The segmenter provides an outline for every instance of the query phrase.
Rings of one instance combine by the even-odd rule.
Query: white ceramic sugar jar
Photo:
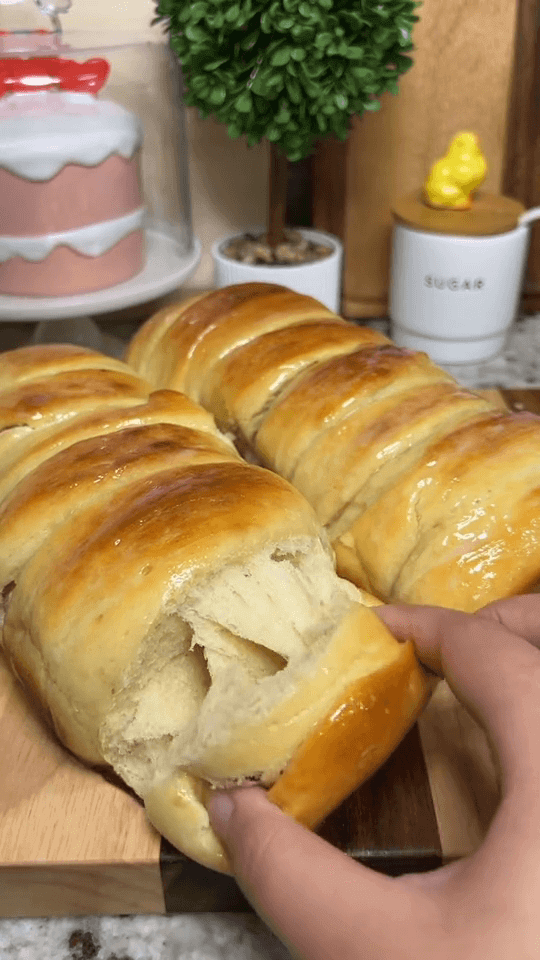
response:
[[[394,210],[395,222],[392,241],[389,311],[392,324],[392,338],[398,345],[427,352],[435,362],[453,364],[479,362],[499,354],[504,348],[508,333],[518,311],[529,242],[529,221],[536,215],[534,211],[524,215],[521,204],[508,198],[486,194],[480,195],[470,211],[438,210],[426,206],[419,195],[410,195],[397,202]]]

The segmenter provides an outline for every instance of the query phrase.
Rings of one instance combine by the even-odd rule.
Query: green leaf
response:
[[[320,91],[319,85],[315,83],[306,77],[303,81],[303,86],[306,93],[309,97],[314,98],[318,98]]]
[[[399,54],[393,58],[397,70],[401,73],[405,72],[411,68],[413,64],[413,61],[410,57]]]
[[[295,40],[300,42],[304,41],[308,42],[312,39],[313,33],[313,27],[305,24],[296,24],[291,30],[291,34]]]
[[[306,57],[306,51],[302,48],[294,48],[291,53],[292,59],[298,62],[303,61]]]
[[[259,96],[265,97],[271,88],[271,84],[269,84],[267,76],[260,70],[254,79],[251,88],[251,92]]]
[[[351,70],[351,74],[359,80],[364,80],[372,77],[373,75],[372,70],[366,67],[355,67]]]
[[[231,139],[235,139],[241,136],[242,132],[241,127],[233,123],[228,125],[227,131],[228,135]]]
[[[366,23],[358,11],[354,10],[345,10],[340,12],[340,19],[352,30],[356,31],[362,29]]]
[[[226,58],[215,60],[210,63],[204,65],[204,69],[207,71],[212,71],[218,68],[224,64],[228,62]]]
[[[288,18],[284,18],[279,21],[276,25],[280,31],[288,31],[292,28],[294,24],[294,20],[290,17]]]
[[[258,29],[249,33],[242,41],[240,45],[242,50],[246,51],[250,50],[254,46],[258,39],[260,31]]]
[[[221,30],[225,22],[224,15],[219,11],[212,16],[207,16],[207,25],[213,30]]]
[[[196,22],[206,17],[207,10],[205,2],[197,2],[190,5],[189,10],[189,18],[192,22]]]
[[[223,84],[219,86],[215,87],[211,90],[209,97],[210,102],[215,105],[218,106],[224,103],[227,93],[226,88]]]
[[[230,23],[234,23],[238,18],[241,12],[239,4],[233,4],[225,13],[225,20]]]
[[[388,41],[390,33],[387,27],[382,27],[376,30],[375,30],[372,36],[373,44],[377,46],[384,46]]]
[[[296,79],[292,78],[286,81],[286,87],[289,97],[293,104],[297,105],[301,103],[302,99],[302,90],[300,85]]]
[[[303,73],[312,79],[318,78],[325,74],[327,69],[326,65],[323,63],[311,63],[304,61],[301,66]]]
[[[268,140],[272,142],[275,142],[279,140],[281,136],[281,131],[278,126],[272,125],[265,131],[265,135]]]
[[[206,32],[202,29],[196,25],[190,24],[186,29],[185,34],[187,38],[191,41],[196,42],[201,42],[206,40]]]
[[[247,113],[251,112],[253,104],[252,101],[252,97],[249,91],[246,91],[239,96],[235,101],[235,106],[237,110],[241,113]]]
[[[365,111],[375,112],[380,109],[381,105],[378,100],[372,100],[365,102],[363,106]]]
[[[316,48],[322,49],[326,48],[332,41],[332,35],[327,32],[322,32],[315,37],[314,44]]]
[[[288,63],[291,57],[292,52],[290,47],[286,46],[282,46],[274,53],[270,61],[273,66],[283,66]]]
[[[209,78],[205,75],[198,75],[190,78],[190,88],[199,94],[210,89],[210,83]]]
[[[278,114],[274,118],[276,124],[288,124],[291,118],[291,114],[286,108],[282,107]]]
[[[350,95],[355,96],[357,92],[358,88],[358,84],[350,72],[344,75],[341,82],[346,90]]]
[[[364,48],[359,46],[348,46],[344,54],[345,57],[350,60],[361,60],[364,56]]]
[[[338,106],[340,110],[345,110],[348,105],[348,99],[346,95],[342,94],[335,95],[335,102],[337,106]]]

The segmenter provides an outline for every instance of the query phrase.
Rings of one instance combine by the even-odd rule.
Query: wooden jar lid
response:
[[[422,191],[416,191],[397,200],[394,204],[392,210],[394,217],[400,222],[419,230],[462,236],[486,236],[508,232],[517,226],[519,216],[525,211],[525,207],[519,201],[500,195],[480,192],[474,197],[472,209],[466,210],[439,209],[428,206],[424,200]]]

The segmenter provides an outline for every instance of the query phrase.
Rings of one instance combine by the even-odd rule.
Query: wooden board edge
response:
[[[27,918],[94,915],[146,914],[164,914],[166,910],[159,863],[130,863],[35,864],[0,866],[0,918]]]

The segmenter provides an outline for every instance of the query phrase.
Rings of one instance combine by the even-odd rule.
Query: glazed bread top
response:
[[[535,508],[539,488],[534,469],[540,458],[540,419],[529,414],[501,413],[496,405],[474,391],[466,390],[425,355],[397,347],[380,334],[343,321],[322,307],[318,316],[312,299],[272,284],[247,284],[222,289],[185,306],[178,303],[175,320],[170,307],[163,323],[158,315],[138,332],[127,351],[127,360],[141,373],[146,370],[145,343],[149,344],[152,383],[160,388],[179,381],[189,395],[201,401],[231,436],[242,454],[287,478],[312,503],[336,550],[339,568],[359,585],[386,601],[444,604],[469,611],[513,593],[534,589],[540,580],[540,520]]]

